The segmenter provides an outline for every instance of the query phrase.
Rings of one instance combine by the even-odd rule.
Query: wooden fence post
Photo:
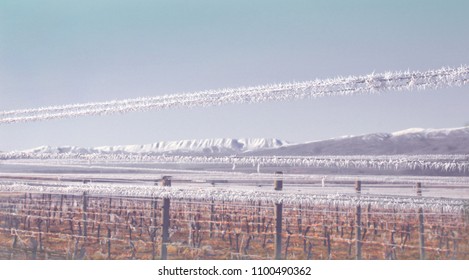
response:
[[[275,190],[279,191],[283,189],[283,177],[282,179],[283,172],[279,171],[275,172],[275,173],[274,188]]]
[[[48,234],[49,230],[51,221],[50,222],[51,218],[52,212],[51,214],[52,198],[52,194],[48,194],[48,203],[47,212],[46,227],[46,231]]]
[[[156,211],[157,207],[157,202],[156,198],[153,198],[151,202],[152,212],[152,217],[151,222],[150,233],[152,244],[152,259],[154,260],[156,256],[156,243],[155,245],[156,239],[156,226],[157,224],[156,219],[157,215]]]
[[[24,211],[25,213],[27,209],[29,209],[28,202],[27,193],[25,193],[24,202]],[[23,229],[26,230],[27,220],[28,220],[28,216],[25,216],[24,220],[23,224],[24,222],[24,225]],[[29,212],[29,210],[27,211]]]
[[[362,257],[362,246],[361,225],[361,203],[360,201],[356,207],[356,259],[361,261]],[[361,181],[357,180],[355,186],[355,190],[358,196],[362,195],[361,194]]]
[[[163,205],[162,224],[163,228],[162,229],[162,234],[161,255],[161,259],[166,261],[167,257],[167,242],[169,241],[169,237],[170,217],[170,212],[169,214],[170,208],[170,199],[168,198],[164,198],[163,201]]]
[[[107,242],[108,258],[110,261],[111,257],[111,229],[108,225],[107,230],[107,235],[108,239]]]
[[[421,183],[419,182],[416,184],[417,196],[422,196],[422,190]]]
[[[60,206],[59,223],[62,224],[63,207],[64,196],[63,193],[60,197]]]
[[[300,204],[298,208],[299,208],[297,221],[298,227],[298,233],[301,234],[303,232],[302,227],[302,205]]]
[[[418,212],[419,220],[419,243],[420,255],[420,259],[423,260],[425,259],[425,249],[424,230],[424,217],[423,208],[419,208]]]
[[[87,192],[83,192],[83,226],[83,235],[86,240],[87,237],[87,203]]]
[[[361,194],[361,182],[360,180],[356,180],[355,185],[355,190],[357,194]]]
[[[359,260],[362,258],[362,247],[361,224],[361,205],[359,204],[356,209],[356,259]]]
[[[215,217],[215,213],[214,208],[215,208],[214,204],[214,200],[211,201],[210,210],[210,235],[209,235],[211,239],[213,236],[213,228]]]
[[[418,210],[419,228],[419,245],[420,259],[423,260],[425,259],[425,249],[424,230],[424,214],[423,209],[421,206]],[[417,183],[417,196],[421,197],[422,195],[421,187],[421,183]]]
[[[275,259],[278,260],[282,259],[282,217],[283,203],[276,203],[275,206],[276,228],[275,249]]]
[[[261,201],[258,201],[257,210],[257,233],[260,233],[261,231]]]

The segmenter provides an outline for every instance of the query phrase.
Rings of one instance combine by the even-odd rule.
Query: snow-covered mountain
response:
[[[229,139],[221,138],[219,139],[187,140],[175,141],[166,141],[143,145],[104,146],[101,147],[87,148],[68,146],[57,147],[43,146],[23,151],[29,153],[78,153],[82,154],[101,153],[119,153],[172,154],[217,155],[226,155],[239,154],[250,151],[259,151],[265,149],[271,149],[280,147],[289,144],[285,141],[276,139],[266,139],[262,138],[256,139]]]
[[[377,133],[358,136],[348,136],[326,140],[287,145],[278,148],[259,151],[248,152],[249,155],[275,155],[279,156],[283,155],[298,156],[331,155],[387,155],[410,154],[469,154],[469,127],[462,128],[440,129],[423,129],[417,128],[409,129],[392,133]]]
[[[284,155],[295,156],[340,155],[386,155],[409,154],[469,154],[469,127],[463,128],[439,129],[409,129],[392,133],[376,133],[357,136],[347,136],[325,140],[296,144],[292,144],[286,141],[275,139],[214,139],[169,141],[143,145],[105,146],[92,148],[72,147],[68,146],[56,147],[44,146],[24,151],[30,153],[75,153],[86,154],[97,153],[110,154],[114,153],[190,155],[258,155],[269,156],[273,155],[280,156]]]
[[[218,139],[188,140],[176,141],[167,141],[144,145],[112,146],[97,147],[96,150],[107,153],[117,152],[138,153],[186,153],[209,154],[238,154],[249,151],[255,151],[272,148],[277,148],[289,143],[278,139],[266,139],[262,138],[256,139],[232,139],[220,138]]]
[[[34,148],[21,151],[21,152],[27,153],[40,154],[44,154],[51,153],[49,154],[62,153],[75,153],[86,154],[98,152],[98,151],[93,148],[86,148],[71,146],[62,146],[58,147],[46,146],[41,146]]]

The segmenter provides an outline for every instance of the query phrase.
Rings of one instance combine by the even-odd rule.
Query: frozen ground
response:
[[[60,185],[107,184],[131,186],[154,186],[162,176],[172,176],[172,186],[176,189],[224,189],[229,190],[271,192],[273,191],[274,180],[282,178],[284,185],[283,193],[312,194],[355,194],[354,185],[356,180],[362,181],[362,194],[372,195],[416,196],[416,183],[421,182],[423,187],[422,193],[424,197],[437,197],[463,199],[469,199],[469,177],[415,176],[354,175],[329,175],[285,172],[280,178],[272,171],[268,173],[236,172],[228,169],[206,170],[200,166],[195,170],[172,168],[172,169],[131,166],[56,164],[41,165],[36,163],[28,164],[24,163],[10,163],[0,165],[0,183],[9,185],[14,183],[37,185]]]

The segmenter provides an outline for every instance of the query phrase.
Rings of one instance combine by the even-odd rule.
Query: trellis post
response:
[[[170,208],[170,199],[168,198],[164,198],[163,201],[163,206],[162,211],[163,209],[162,218],[162,234],[161,255],[161,259],[166,261],[167,257],[167,242],[169,242],[169,237],[170,217],[170,212],[169,214]]]
[[[275,215],[276,219],[275,248],[275,259],[278,260],[282,259],[282,217],[283,203],[281,202],[279,203],[275,203]]]
[[[58,223],[62,224],[63,207],[64,196],[65,195],[61,194],[60,199],[60,215],[59,213],[60,222]]]
[[[156,239],[156,227],[157,223],[156,221],[157,215],[156,210],[157,212],[157,202],[156,198],[152,198],[151,203],[151,218],[152,216],[151,221],[150,232],[152,244],[152,258],[154,261],[156,254],[156,243],[155,245]]]
[[[107,244],[108,258],[110,261],[111,257],[111,229],[108,225],[107,230]]]
[[[422,196],[422,187],[420,182],[419,182],[416,184],[417,196]]]
[[[421,206],[418,210],[419,228],[419,245],[420,259],[423,260],[425,259],[425,249],[424,230],[424,212],[422,207]],[[420,181],[416,186],[417,192],[417,196],[421,197],[422,195],[422,187]]]
[[[86,240],[87,234],[87,192],[83,192],[83,226],[83,235]]]
[[[362,257],[362,246],[361,225],[361,206],[360,201],[358,201],[358,205],[356,207],[356,259],[361,261]],[[355,184],[355,189],[357,196],[361,196],[361,181],[357,180]]]
[[[212,199],[210,206],[210,237],[211,239],[213,236],[213,229],[215,217],[215,209],[214,200]]]
[[[283,172],[279,171],[275,172],[274,189],[274,190],[279,191],[283,189]]]

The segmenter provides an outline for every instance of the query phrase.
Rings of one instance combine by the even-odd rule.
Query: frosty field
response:
[[[269,138],[225,138],[155,142],[151,144],[90,147],[68,146],[46,146],[0,153],[0,259],[469,259],[469,127],[444,129],[408,129],[391,133],[376,133],[299,143]],[[156,110],[295,100],[331,96],[353,96],[393,91],[437,89],[468,84],[469,67],[462,66],[425,71],[390,72],[312,81],[226,89],[190,93],[4,111],[0,113],[0,125]]]
[[[297,167],[279,175],[274,173],[279,167],[263,167],[264,172],[257,172],[257,166],[248,165],[232,170],[231,164],[173,163],[169,169],[161,168],[164,164],[100,162],[66,159],[44,160],[11,160],[2,162],[0,178],[2,229],[0,234],[1,258],[22,259],[270,259],[278,258],[293,259],[469,259],[469,226],[468,222],[469,190],[469,176],[417,176],[310,174],[307,167]],[[171,186],[161,186],[163,176],[171,176]],[[274,190],[274,182],[282,180],[283,190]],[[421,194],[417,194],[417,183],[421,183]],[[356,184],[362,188],[357,193]]]

